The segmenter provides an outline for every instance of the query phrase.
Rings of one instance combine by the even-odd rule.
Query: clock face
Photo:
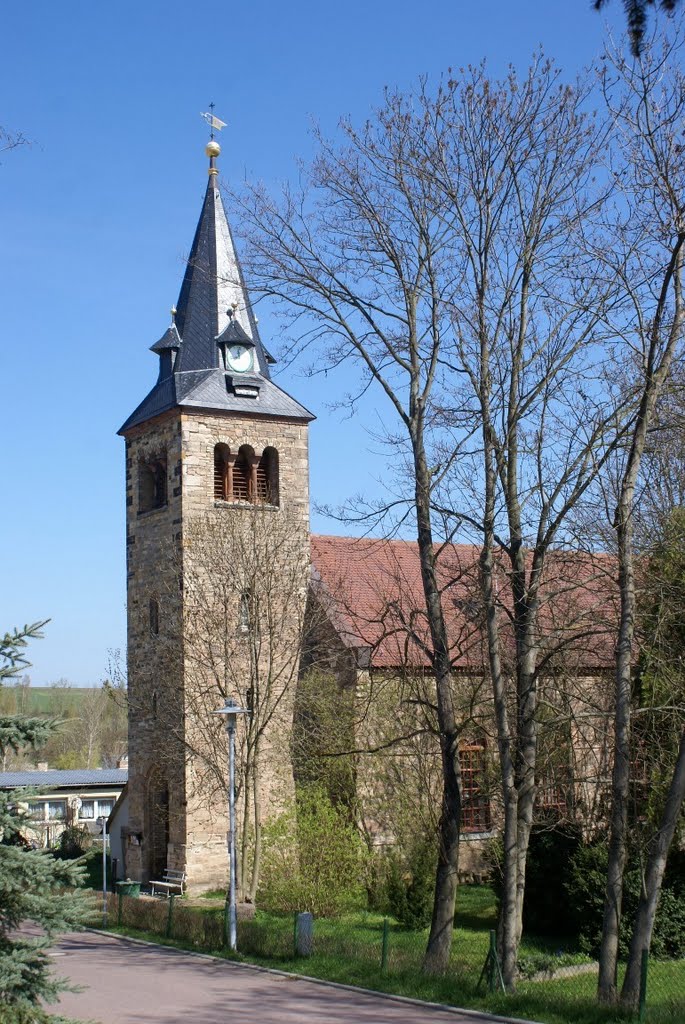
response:
[[[253,365],[253,350],[245,345],[235,344],[227,347],[226,352],[226,360],[229,368],[237,372],[243,373],[252,369]]]

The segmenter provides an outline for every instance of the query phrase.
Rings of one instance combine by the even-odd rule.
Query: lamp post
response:
[[[103,903],[102,907],[103,921],[103,928],[107,928],[107,834],[107,817],[103,815],[99,818],[102,828],[102,895]]]
[[[228,844],[228,850],[230,874],[229,889],[229,919],[228,936],[230,949],[235,951],[237,947],[236,877],[235,836],[235,737],[237,716],[251,713],[247,709],[243,708],[231,697],[227,697],[223,708],[212,713],[219,715],[224,715],[228,740],[229,768],[228,797],[229,821]]]

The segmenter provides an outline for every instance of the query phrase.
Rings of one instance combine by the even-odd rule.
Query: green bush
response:
[[[437,857],[436,843],[434,837],[417,839],[406,852],[392,850],[387,856],[387,865],[385,885],[387,912],[393,915],[401,925],[409,929],[423,929],[430,923],[433,903]]]
[[[578,922],[568,905],[567,881],[571,862],[582,842],[580,828],[571,825],[555,828],[540,825],[533,827],[530,838],[526,871],[526,885],[523,914],[524,931],[529,934],[556,937],[577,935]],[[504,850],[501,838],[497,838],[489,844],[487,856],[491,869],[492,885],[499,905],[502,896]]]
[[[82,827],[75,825],[71,825],[64,829],[60,837],[59,842],[53,852],[54,855],[61,859],[75,859],[82,856],[91,849],[93,842],[92,835],[86,827]]]
[[[603,842],[581,845],[570,862],[570,869],[565,883],[569,909],[573,914],[574,931],[578,938],[579,947],[585,952],[597,957],[601,938],[608,851]],[[678,851],[674,851],[667,865],[652,938],[651,953],[657,958],[682,958],[685,954],[685,902],[682,895],[685,890],[685,857]],[[621,957],[627,956],[632,928],[639,900],[642,882],[640,868],[633,853],[624,876],[623,907],[619,951]]]
[[[301,788],[295,803],[264,828],[262,840],[262,861],[258,903],[266,909],[280,912],[309,911],[317,916],[334,917],[348,910],[364,906],[366,902],[364,886],[366,850],[357,830],[331,802],[325,790],[316,784]]]
[[[557,829],[535,828],[531,835],[527,865],[523,921],[525,934],[572,938],[581,951],[594,957],[598,955],[601,937],[608,857],[607,847],[603,842],[583,843],[580,831],[572,825]],[[674,850],[669,857],[651,943],[651,954],[658,958],[677,958],[685,956],[685,851]],[[623,910],[619,947],[620,957],[626,957],[641,889],[641,875],[637,855],[632,852],[624,878]],[[503,845],[498,838],[489,845],[488,856],[492,869],[492,885],[499,903],[502,890]]]

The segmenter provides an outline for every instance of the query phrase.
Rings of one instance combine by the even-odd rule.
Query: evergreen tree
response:
[[[47,950],[55,934],[78,927],[89,913],[89,900],[83,892],[75,891],[83,880],[83,869],[78,863],[55,859],[48,851],[31,849],[22,837],[21,830],[27,791],[0,792],[0,1020],[5,1024],[40,1024],[57,1019],[43,1012],[40,1003],[54,999],[65,984],[52,976]],[[38,747],[45,742],[55,727],[53,723],[44,719],[21,716],[0,716],[0,756],[10,748],[16,752],[27,747]],[[25,652],[29,640],[41,636],[43,621],[0,636],[0,685],[28,665]]]
[[[634,56],[640,56],[647,27],[648,8],[657,7],[671,15],[679,5],[682,0],[623,0],[631,46],[631,51]],[[594,6],[597,11],[606,6],[607,0],[594,0]]]

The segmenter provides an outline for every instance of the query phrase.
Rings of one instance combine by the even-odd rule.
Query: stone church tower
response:
[[[308,424],[314,416],[270,380],[271,355],[263,347],[218,187],[216,160],[220,152],[217,142],[208,143],[209,181],[172,323],[151,350],[159,357],[159,376],[153,388],[120,429],[126,443],[129,734],[129,823],[125,857],[128,876],[146,881],[167,869],[186,871],[189,886],[199,888],[221,884],[227,878],[226,817],[221,801],[209,814],[187,738],[204,727],[193,718],[187,642],[192,562],[186,555],[193,522],[208,516],[219,528],[259,515],[288,518],[294,525],[301,551],[308,550],[309,526],[308,465]],[[218,693],[210,698],[218,708],[223,703]]]

